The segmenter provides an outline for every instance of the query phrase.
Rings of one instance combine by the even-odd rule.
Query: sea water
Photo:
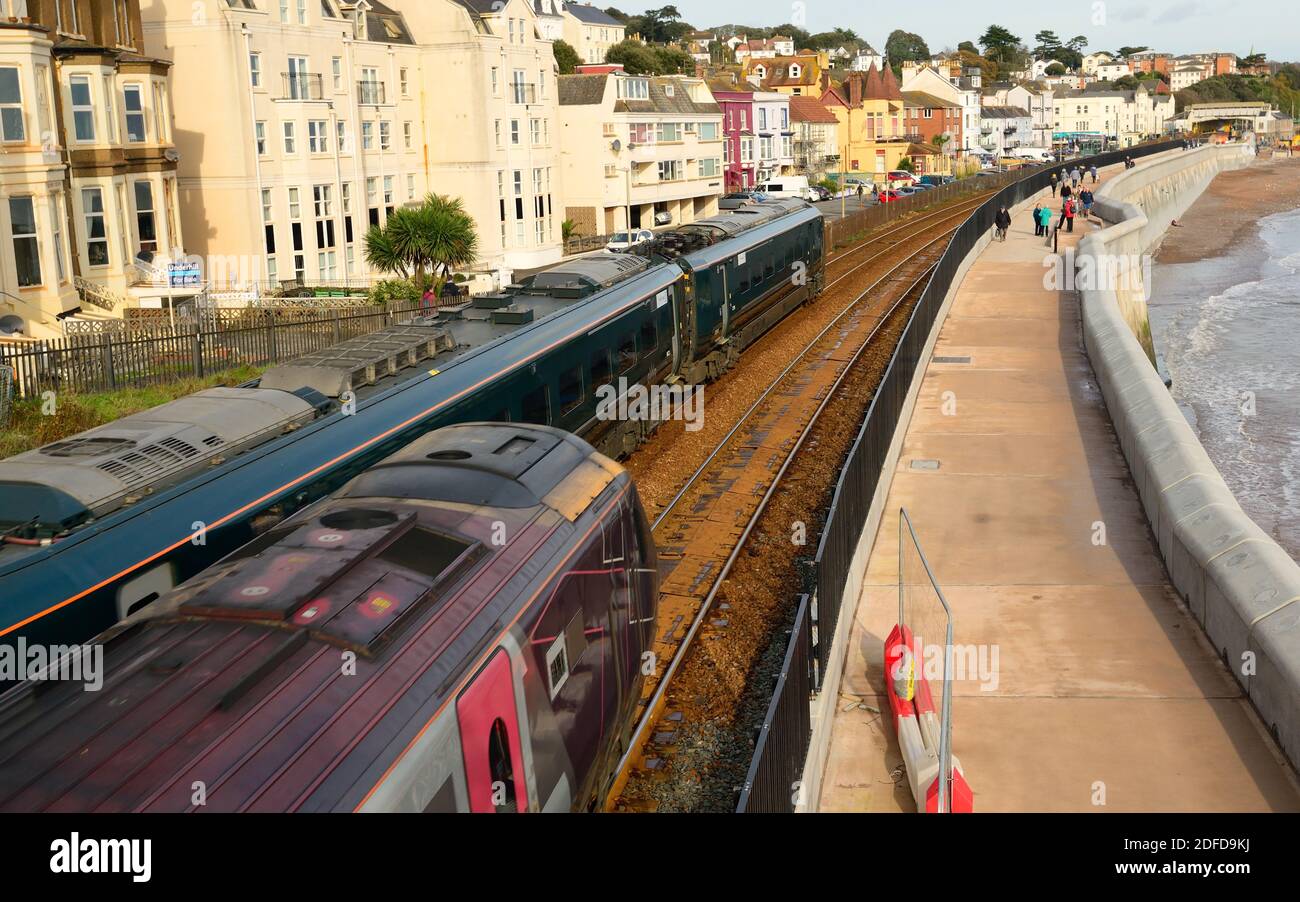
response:
[[[1300,208],[1261,219],[1258,237],[1249,237],[1225,255],[1190,263],[1154,264],[1150,312],[1153,340],[1173,379],[1172,394],[1245,511],[1293,557],[1300,561]]]

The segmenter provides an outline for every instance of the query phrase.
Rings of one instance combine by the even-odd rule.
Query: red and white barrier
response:
[[[938,812],[941,725],[923,669],[914,656],[912,630],[904,624],[895,626],[885,643],[886,690],[907,772],[909,784],[919,812]],[[949,789],[951,802],[950,811],[954,813],[969,813],[973,811],[973,797],[956,756],[951,755],[952,772]]]

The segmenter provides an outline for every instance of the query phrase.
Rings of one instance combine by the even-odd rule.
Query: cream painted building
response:
[[[161,306],[165,297],[192,297],[199,287],[171,288],[165,263],[186,254],[179,219],[167,62],[150,58],[142,52],[139,0],[43,0],[39,3],[0,0],[0,247],[0,315],[17,317],[7,322],[31,338],[62,335],[62,318],[120,316],[128,306]]]
[[[1154,93],[1141,84],[1135,91],[1097,91],[1057,93],[1053,98],[1055,134],[1096,134],[1117,141],[1121,147],[1131,146],[1150,136],[1159,136],[1165,132],[1166,123],[1174,114],[1174,97],[1168,93]]]
[[[597,64],[605,62],[605,55],[608,49],[626,38],[626,25],[590,3],[564,3],[564,40],[573,47],[583,64]]]
[[[693,78],[631,76],[615,73],[559,77],[562,118],[561,146],[565,181],[565,217],[574,221],[580,234],[608,234],[627,227],[640,228],[687,223],[717,213],[717,201],[724,191],[722,113],[705,83]]]
[[[146,44],[151,52],[174,60],[175,132],[180,157],[182,218],[193,252],[203,257],[214,289],[252,282],[276,284],[354,280],[366,277],[363,237],[369,225],[382,223],[397,205],[422,197],[428,189],[420,128],[419,55],[401,18],[379,3],[326,0],[243,0],[204,6],[206,17],[196,17],[190,0],[152,0],[145,8]],[[218,97],[213,85],[225,86]]]
[[[461,197],[479,225],[480,267],[493,272],[499,284],[508,281],[513,270],[533,268],[556,262],[562,255],[563,206],[559,141],[559,106],[552,42],[539,37],[532,0],[402,0],[389,4],[400,9],[418,44],[421,70],[419,75],[424,148],[429,180],[433,191]]]

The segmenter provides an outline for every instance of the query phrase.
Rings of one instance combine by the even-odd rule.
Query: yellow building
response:
[[[568,2],[563,4],[563,36],[565,41],[573,47],[583,64],[603,64],[608,49],[626,38],[626,25],[602,10],[587,3]],[[473,5],[490,8],[495,5],[494,0]]]
[[[819,96],[822,90],[823,75],[829,67],[829,59],[825,51],[816,52],[808,51],[793,56],[770,58],[760,58],[746,57],[742,62],[741,78],[764,90],[794,96]]]
[[[838,120],[837,134],[841,145],[841,171],[848,176],[869,177],[878,184],[884,185],[888,172],[897,168],[903,157],[927,160],[920,167],[925,171],[932,171],[933,157],[943,157],[940,153],[920,143],[917,134],[909,130],[905,114],[905,102],[891,70],[886,66],[883,74],[872,65],[866,73],[851,73],[841,85],[826,87],[821,96],[821,102]]]

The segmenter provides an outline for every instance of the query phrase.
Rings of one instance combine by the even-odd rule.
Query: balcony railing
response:
[[[357,83],[358,102],[363,105],[381,105],[386,103],[386,84],[382,82],[364,80]]]
[[[283,73],[283,99],[290,100],[320,100],[324,99],[322,75],[314,73],[297,72],[293,73]]]
[[[532,83],[527,83],[515,82],[510,84],[511,100],[513,104],[533,104],[537,102],[537,94],[536,85]]]

